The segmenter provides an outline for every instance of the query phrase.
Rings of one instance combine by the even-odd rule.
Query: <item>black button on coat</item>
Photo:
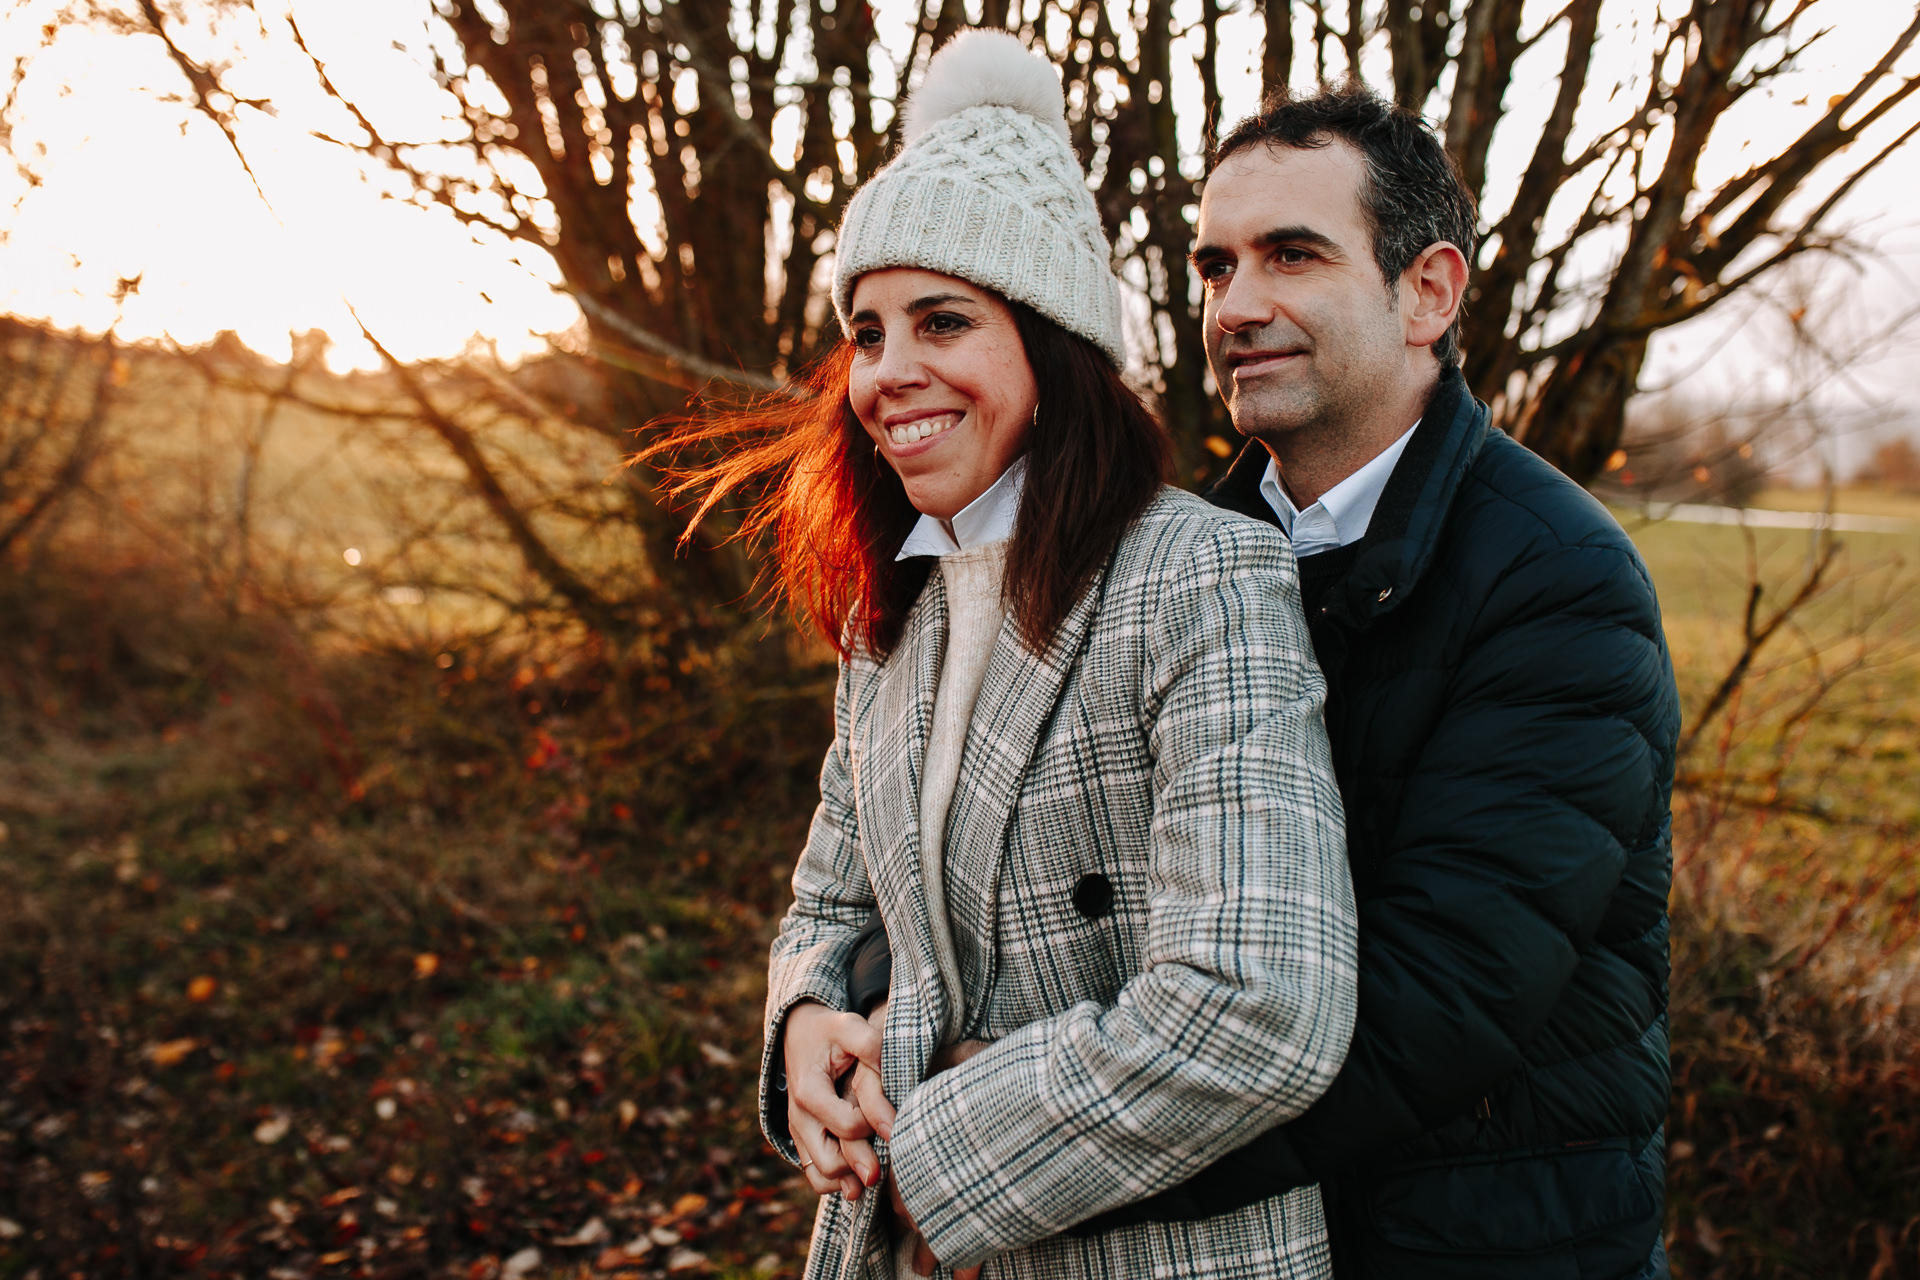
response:
[[[1601,1278],[1663,1275],[1663,1125],[1669,1097],[1667,1038],[1669,799],[1680,713],[1650,577],[1629,539],[1593,497],[1496,429],[1455,372],[1443,377],[1360,543],[1300,562],[1310,630],[1330,691],[1327,713],[1359,907],[1359,1019],[1349,1056],[1331,1090],[1301,1117],[1263,1135],[1187,1183],[1091,1228],[1126,1220],[1206,1217],[1306,1182],[1322,1183],[1338,1280],[1533,1277]],[[1210,496],[1221,505],[1273,521],[1257,489],[1268,455],[1253,445]]]
[[[1114,890],[1111,881],[1104,875],[1096,872],[1084,875],[1076,883],[1071,896],[1076,909],[1089,920],[1096,920],[1107,914],[1113,902]]]

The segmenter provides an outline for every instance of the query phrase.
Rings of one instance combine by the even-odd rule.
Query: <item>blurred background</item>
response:
[[[826,293],[840,208],[888,153],[894,112],[944,38],[965,25],[1010,27],[1061,65],[1072,129],[1126,280],[1132,375],[1173,429],[1182,484],[1203,486],[1238,449],[1201,359],[1198,289],[1185,261],[1208,145],[1268,89],[1356,75],[1436,121],[1482,204],[1465,371],[1504,427],[1611,504],[1657,575],[1687,712],[1676,804],[1669,1243],[1678,1277],[1920,1276],[1920,651],[1920,235],[1911,200],[1920,116],[1920,11],[1901,0],[557,0],[553,0],[11,0],[0,29],[0,1277],[799,1275],[813,1199],[760,1140],[755,1099],[765,962],[828,738],[831,654],[763,607],[755,549],[732,541],[724,514],[676,555],[686,517],[634,455],[673,414],[774,389],[837,337]]]

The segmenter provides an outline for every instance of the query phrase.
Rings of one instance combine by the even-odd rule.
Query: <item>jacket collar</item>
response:
[[[1353,569],[1324,602],[1330,614],[1361,631],[1394,609],[1410,594],[1434,557],[1437,541],[1461,485],[1488,432],[1490,410],[1472,396],[1457,366],[1443,371],[1419,424],[1386,485],[1366,533],[1358,545]],[[1277,525],[1277,518],[1258,490],[1270,455],[1258,442],[1250,442],[1220,482],[1204,496],[1217,505]]]

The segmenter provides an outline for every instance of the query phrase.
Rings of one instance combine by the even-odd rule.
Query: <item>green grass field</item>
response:
[[[1774,632],[1681,763],[1675,806],[1673,1033],[1674,1103],[1669,1125],[1669,1242],[1676,1277],[1920,1276],[1920,1084],[1909,1067],[1920,1041],[1920,864],[1920,789],[1914,782],[1920,739],[1920,528],[1911,533],[1844,533],[1816,589]],[[1796,594],[1827,548],[1808,531],[1676,523],[1642,524],[1625,519],[1657,582],[1690,732],[1740,659],[1756,582],[1755,625],[1763,628]],[[1847,493],[1839,510],[1904,518],[1920,507],[1911,498]],[[1766,506],[1791,511],[1801,494],[1773,494]]]

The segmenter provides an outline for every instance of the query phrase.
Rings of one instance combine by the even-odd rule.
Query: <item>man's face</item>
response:
[[[1409,354],[1401,313],[1372,256],[1372,237],[1360,200],[1367,178],[1362,155],[1345,141],[1310,150],[1254,145],[1234,152],[1206,179],[1192,258],[1205,284],[1204,336],[1208,359],[1236,427],[1244,434],[1281,449],[1295,433],[1344,436],[1369,430],[1368,415],[1391,403],[1408,370]]]

